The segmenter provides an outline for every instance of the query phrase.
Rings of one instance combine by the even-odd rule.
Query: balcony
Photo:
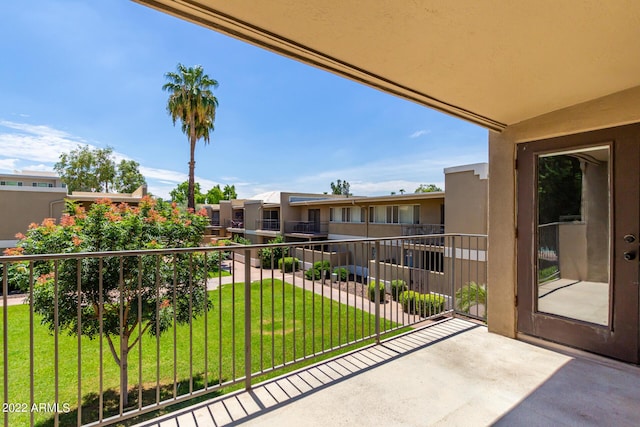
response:
[[[325,243],[341,254],[339,266],[331,264],[317,242],[166,250],[11,257],[0,257],[2,284],[2,350],[4,425],[109,425],[142,415],[150,420],[143,425],[204,425],[244,422],[258,417],[266,423],[338,424],[346,422],[388,424],[404,420],[411,425],[454,420],[513,420],[545,400],[545,389],[556,393],[580,380],[590,382],[585,391],[609,399],[618,395],[621,400],[609,421],[616,423],[628,404],[635,411],[637,397],[626,399],[625,384],[635,393],[640,374],[632,367],[629,374],[486,333],[482,322],[486,299],[471,291],[474,283],[486,287],[486,236],[443,235],[445,245],[442,272],[427,264],[405,265],[403,254],[410,245],[413,256],[435,236],[335,241]],[[258,249],[270,249],[271,257],[265,264],[278,266],[277,254],[302,253],[302,258],[279,269],[254,268],[239,261]],[[156,411],[196,398],[215,399],[158,419]],[[7,295],[17,284],[17,267],[26,275],[27,303]],[[588,409],[600,418],[605,401]],[[44,297],[51,297],[52,305],[40,315]],[[264,382],[267,375],[280,375],[277,379]],[[581,370],[586,370],[593,376],[581,377]],[[221,392],[245,390],[217,397]]]
[[[420,235],[439,234],[444,234],[445,230],[444,224],[414,224],[410,225],[402,225],[402,236]]]
[[[278,237],[280,230],[280,221],[277,219],[264,219],[260,220],[255,220],[255,230],[257,235],[267,237]]]
[[[300,221],[285,221],[285,235],[298,238],[311,239],[326,238],[328,235],[328,222]]]
[[[244,219],[238,218],[240,219],[229,219],[225,220],[225,227],[230,230],[228,231],[244,232],[245,228]]]

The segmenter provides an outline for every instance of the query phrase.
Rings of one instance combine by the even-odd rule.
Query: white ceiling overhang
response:
[[[178,17],[387,92],[499,131],[505,126],[640,85],[640,2],[633,0],[562,0],[515,1],[387,0],[232,0],[133,0]]]

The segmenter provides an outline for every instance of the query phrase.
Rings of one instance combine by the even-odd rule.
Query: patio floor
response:
[[[141,424],[145,427],[248,425],[273,426],[420,426],[437,425],[456,426],[513,425],[534,426],[640,426],[640,367],[598,358],[567,355],[489,333],[485,327],[457,318],[453,318],[387,341],[254,386],[252,390],[222,396]]]

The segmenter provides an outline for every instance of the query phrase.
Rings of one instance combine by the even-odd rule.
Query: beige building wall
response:
[[[448,168],[445,169],[445,233],[483,234],[487,233],[488,209],[488,163],[483,163]]]
[[[46,218],[53,218],[57,220],[61,217],[64,207],[64,199],[66,195],[66,189],[62,188],[13,187],[6,187],[0,186],[0,247],[12,247],[15,243],[17,233],[25,233],[32,222],[40,224]]]
[[[490,331],[512,337],[516,337],[516,212],[517,214],[515,157],[517,143],[577,133],[640,122],[640,86],[550,113],[509,126],[501,133],[489,132],[489,174],[491,178],[489,189],[489,219],[488,310],[488,326]]]
[[[221,200],[219,204],[220,218],[220,222],[221,226],[226,227],[227,223],[231,220],[232,216],[232,208],[231,201],[227,200]]]

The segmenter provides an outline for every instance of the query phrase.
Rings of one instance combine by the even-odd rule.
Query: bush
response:
[[[287,272],[293,272],[297,267],[299,261],[297,258],[293,257],[286,257],[278,260],[278,268],[286,273]],[[284,265],[284,270],[283,268]]]
[[[7,264],[7,268],[8,290],[9,294],[16,292],[25,293],[29,291],[29,268],[27,262],[16,262]],[[0,264],[0,282],[3,276],[3,265]],[[0,295],[4,294],[3,293],[2,287],[0,287]],[[7,251],[7,255],[11,254]]]
[[[281,260],[288,255],[289,249],[288,247],[276,247],[272,248],[264,248],[260,249],[258,255],[261,260],[261,264],[263,268],[267,269],[271,269],[276,262],[279,267],[280,265],[280,260]],[[284,238],[281,236],[279,236],[267,242],[270,244],[275,244],[284,243]]]
[[[235,243],[245,245],[250,245],[253,243],[248,239],[239,235],[234,235],[232,241]]]
[[[342,267],[338,267],[333,270],[333,273],[337,274],[339,280],[344,281],[348,280],[349,272],[346,268]]]
[[[431,293],[429,294],[420,294],[417,301],[418,309],[420,316],[425,317],[432,316],[442,312],[444,309],[445,297]]]
[[[321,271],[314,268],[311,269],[307,270],[305,273],[305,277],[310,280],[319,280],[321,277]]]
[[[405,281],[403,280],[397,279],[399,280],[392,280],[390,285],[391,289],[391,294],[392,298],[394,301],[398,301],[400,293],[401,293],[407,290],[407,285]]]
[[[411,314],[416,314],[417,311],[415,305],[416,295],[420,295],[415,291],[404,291],[399,294],[398,298],[398,302],[402,305],[404,312]]]
[[[327,259],[322,261],[318,261],[314,262],[313,267],[305,272],[305,277],[310,280],[318,280],[324,278],[328,278],[331,270],[331,264]]]
[[[373,282],[373,281],[369,283],[368,290],[369,299],[372,301],[375,301],[376,288],[377,288],[380,296],[380,302],[383,303],[385,302],[385,287],[384,283],[380,282],[381,283]]]
[[[313,269],[319,270],[330,271],[331,267],[331,265],[329,261],[328,260],[325,260],[321,261],[316,261],[313,265]]]
[[[445,300],[442,296],[430,293],[428,294],[421,294],[415,291],[405,291],[400,293],[398,300],[406,313],[413,314],[418,314],[424,317],[431,316],[439,313],[444,310],[444,304]]]
[[[476,305],[482,305],[486,307],[487,299],[487,295],[486,284],[481,284],[471,281],[456,291],[455,295],[457,308],[462,312],[469,313],[472,307]]]

